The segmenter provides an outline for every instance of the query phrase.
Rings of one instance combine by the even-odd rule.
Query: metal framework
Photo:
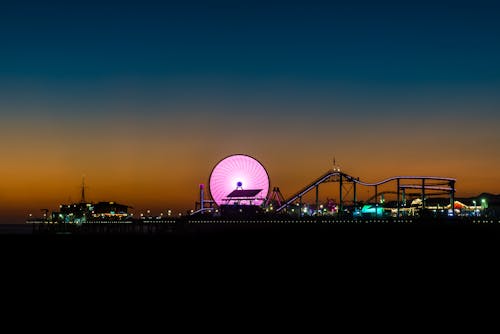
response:
[[[281,192],[279,188],[280,187],[274,187],[272,192],[270,196],[266,199],[265,204],[264,206],[267,207],[274,204],[278,207],[282,206],[285,201],[284,197]]]
[[[315,190],[316,206],[316,210],[319,210],[319,187],[322,183],[329,182],[339,182],[339,212],[343,212],[344,201],[343,192],[345,183],[352,185],[353,193],[353,202],[355,206],[357,202],[357,192],[356,186],[359,185],[373,187],[375,191],[375,200],[377,201],[379,196],[378,187],[387,183],[396,181],[397,207],[397,217],[400,218],[401,196],[405,202],[405,193],[406,189],[418,189],[421,191],[422,203],[422,209],[425,209],[425,199],[426,191],[440,191],[449,194],[451,207],[454,205],[455,188],[456,178],[429,176],[394,176],[381,181],[372,183],[360,181],[359,179],[338,170],[329,170],[287,199],[275,212],[279,212],[287,208],[293,203],[298,200],[301,208],[302,204],[302,197],[313,189]],[[413,183],[410,184],[401,184],[409,180]]]

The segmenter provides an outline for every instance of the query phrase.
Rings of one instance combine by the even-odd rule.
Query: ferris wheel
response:
[[[210,193],[215,203],[219,206],[225,204],[229,204],[232,199],[234,203],[238,199],[238,204],[246,204],[261,205],[268,194],[270,182],[268,174],[266,170],[260,162],[251,156],[240,154],[236,154],[227,157],[218,162],[211,172],[209,183]]]

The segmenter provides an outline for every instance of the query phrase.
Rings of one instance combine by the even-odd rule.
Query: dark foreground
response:
[[[497,272],[500,244],[500,225],[499,221],[475,223],[462,221],[449,221],[422,220],[410,223],[384,222],[333,223],[317,222],[288,223],[254,222],[177,222],[173,224],[150,224],[136,230],[132,225],[124,226],[103,224],[81,229],[74,227],[63,230],[47,226],[33,232],[33,227],[29,225],[15,226],[0,225],[0,247],[5,259],[24,268],[36,268],[36,275],[45,275],[49,266],[64,276],[71,270],[79,272],[77,276],[92,272],[99,268],[99,272],[128,272],[122,276],[136,275],[142,278],[145,272],[171,277],[187,277],[200,285],[219,271],[227,281],[236,282],[243,277],[277,286],[281,282],[269,280],[270,273],[279,274],[285,281],[298,283],[298,276],[313,278],[319,282],[329,277],[348,277],[366,283],[383,276],[390,282],[403,282],[416,277],[423,282],[435,284],[449,284],[440,275],[451,272],[447,279],[468,284],[464,276],[489,277],[489,271]],[[101,274],[90,278],[95,281]],[[153,280],[152,284],[162,284]]]
[[[260,244],[292,244],[298,246],[308,243],[313,247],[320,245],[344,245],[349,248],[357,245],[382,247],[389,245],[404,247],[411,244],[420,247],[432,244],[453,244],[468,247],[468,245],[493,246],[500,244],[500,221],[491,219],[471,220],[457,219],[383,220],[331,220],[325,221],[303,220],[276,221],[248,220],[243,221],[233,220],[185,220],[126,224],[112,223],[86,224],[79,226],[68,224],[44,224],[0,225],[0,239],[31,240],[77,240],[114,241],[147,241],[152,243],[173,244],[179,242],[188,244],[192,242],[212,244],[217,243],[238,245],[249,244],[256,247]]]

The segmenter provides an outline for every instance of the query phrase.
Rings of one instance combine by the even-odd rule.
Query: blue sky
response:
[[[500,35],[499,6],[493,2],[413,3],[383,2],[377,5],[370,2],[326,3],[310,2],[251,2],[235,5],[220,2],[177,5],[148,2],[50,2],[41,3],[2,5],[0,25],[3,51],[0,57],[1,71],[6,78],[46,83],[111,80],[117,77],[135,78],[154,84],[155,80],[168,81],[213,77],[228,81],[301,80],[305,82],[342,81],[370,84],[445,84],[450,83],[499,84]]]

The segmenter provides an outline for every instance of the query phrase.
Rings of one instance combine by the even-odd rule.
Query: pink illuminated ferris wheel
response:
[[[227,204],[236,202],[235,198],[242,199],[237,203],[246,204],[261,205],[263,201],[267,196],[269,189],[269,177],[263,165],[257,160],[247,155],[239,154],[226,157],[217,164],[212,171],[209,182],[211,196],[217,205]]]

